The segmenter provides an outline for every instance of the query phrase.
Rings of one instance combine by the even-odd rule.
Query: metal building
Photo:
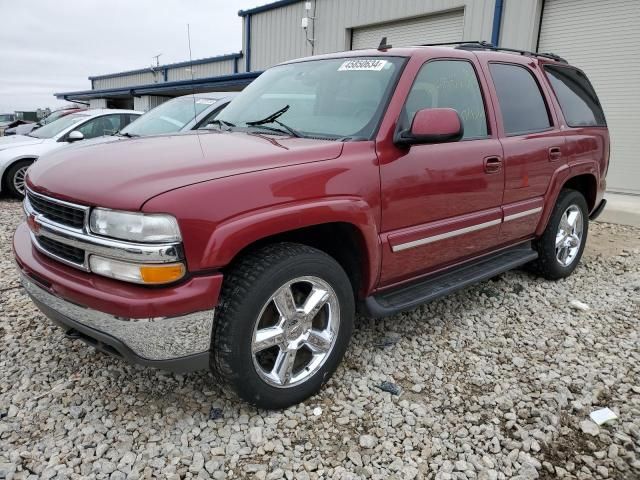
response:
[[[501,46],[558,53],[586,71],[598,92],[606,114],[612,137],[612,164],[608,178],[610,191],[640,194],[640,162],[636,161],[636,151],[640,151],[640,137],[631,131],[637,125],[636,112],[640,111],[640,61],[633,50],[640,42],[640,0],[282,0],[239,12],[243,25],[242,52],[228,55],[90,78],[92,90],[55,94],[60,98],[89,101],[96,106],[123,106],[121,102],[132,102],[135,108],[147,109],[169,97],[192,91],[241,89],[266,68],[285,60],[317,54],[377,46],[384,35],[395,46],[467,40],[486,40]]]

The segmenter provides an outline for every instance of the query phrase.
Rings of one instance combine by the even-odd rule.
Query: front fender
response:
[[[367,292],[372,289],[378,276],[378,267],[380,263],[380,249],[375,219],[371,207],[361,199],[349,197],[327,198],[314,201],[287,203],[231,218],[218,225],[206,246],[202,259],[204,264],[223,266],[228,264],[244,249],[256,242],[275,235],[313,226],[332,223],[345,223],[354,226],[360,234],[360,243],[364,246],[363,258],[368,264]]]
[[[363,286],[368,292],[377,280],[380,266],[379,224],[380,208],[379,174],[369,145],[352,145],[353,154],[329,161],[323,161],[253,172],[190,185],[163,193],[147,201],[141,209],[146,212],[170,213],[178,219],[183,239],[184,248],[189,270],[195,273],[221,269],[229,265],[238,254],[251,245],[272,236],[314,226],[334,223],[349,224],[357,235],[362,261],[367,263],[363,268],[367,273]]]

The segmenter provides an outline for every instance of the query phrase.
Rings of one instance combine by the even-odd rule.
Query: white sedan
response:
[[[65,116],[26,135],[18,135],[0,138],[0,191],[5,189],[13,196],[20,198],[24,197],[26,171],[31,164],[44,154],[70,144],[84,140],[114,134],[144,113],[132,110],[100,109],[91,109]]]

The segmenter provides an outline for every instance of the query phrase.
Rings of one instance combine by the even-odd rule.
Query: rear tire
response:
[[[225,275],[219,306],[215,314],[211,352],[211,368],[216,377],[233,388],[242,399],[258,407],[269,409],[281,409],[300,402],[317,392],[333,373],[344,356],[352,334],[355,309],[352,286],[346,273],[333,258],[321,251],[304,245],[289,243],[281,243],[268,246],[245,255]]]
[[[565,189],[561,191],[546,228],[542,236],[533,243],[540,257],[530,264],[532,270],[547,279],[555,280],[567,277],[573,272],[579,263],[587,241],[589,223],[587,202],[582,194],[574,190]]]
[[[33,160],[19,160],[11,165],[7,170],[5,177],[5,185],[10,195],[16,198],[20,199],[24,198],[25,192],[25,182],[26,172],[28,168],[33,162]]]

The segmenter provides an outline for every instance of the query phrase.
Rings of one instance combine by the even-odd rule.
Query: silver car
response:
[[[130,110],[102,109],[93,109],[67,115],[25,135],[17,135],[0,138],[0,191],[5,190],[13,196],[20,198],[24,197],[25,185],[25,177],[28,167],[42,155],[49,152],[63,147],[69,144],[116,133],[142,114],[142,112]]]
[[[208,93],[181,96],[174,98],[154,108],[119,132],[122,136],[129,137],[168,134],[191,130],[203,127],[210,121],[230,102],[237,92],[212,92]]]

